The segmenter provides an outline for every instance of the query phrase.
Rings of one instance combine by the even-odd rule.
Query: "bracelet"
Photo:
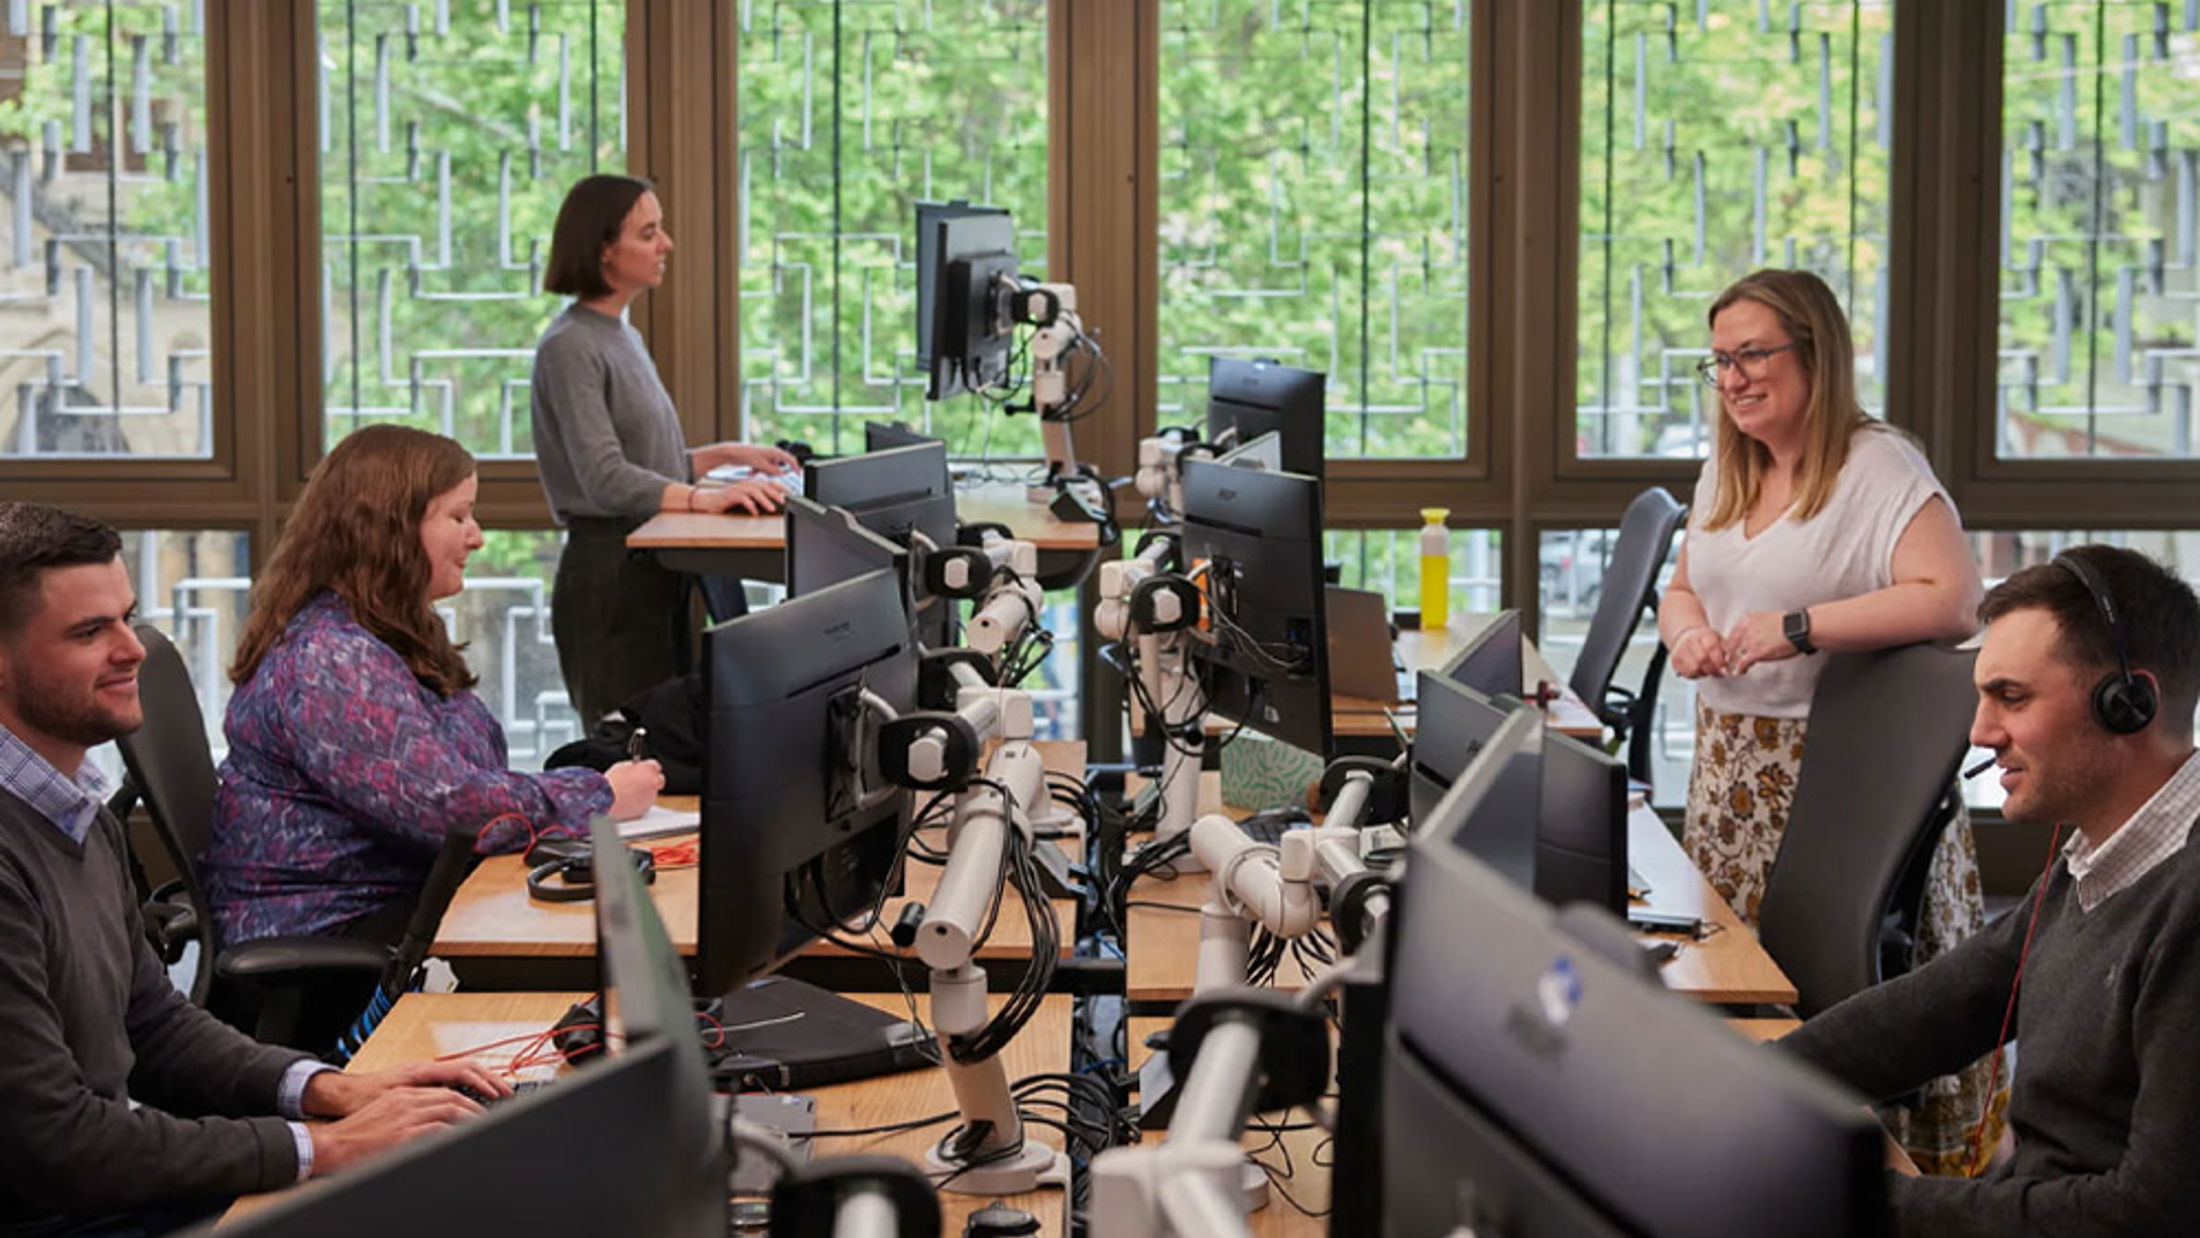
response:
[[[1684,627],[1667,642],[1668,648],[1676,647],[1687,635],[1696,630],[1709,628],[1709,623],[1695,623]]]
[[[691,484],[689,493],[687,497],[687,511],[693,513],[697,511],[695,501],[700,488]]]

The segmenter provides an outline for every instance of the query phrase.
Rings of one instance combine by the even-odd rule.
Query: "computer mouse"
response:
[[[1646,955],[1654,965],[1660,966],[1676,957],[1681,947],[1682,942],[1675,940],[1660,940],[1643,943],[1642,947]]]

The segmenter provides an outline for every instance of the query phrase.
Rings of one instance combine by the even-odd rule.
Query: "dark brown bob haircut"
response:
[[[618,239],[625,220],[643,193],[653,192],[653,184],[647,179],[615,174],[594,174],[580,180],[568,193],[556,217],[544,282],[546,292],[583,298],[602,297],[613,291],[603,275],[603,249]]]

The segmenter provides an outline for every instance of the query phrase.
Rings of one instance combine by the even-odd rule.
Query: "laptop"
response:
[[[1327,642],[1332,693],[1390,704],[1401,701],[1398,670],[1395,664],[1387,598],[1383,593],[1327,585],[1326,591]]]

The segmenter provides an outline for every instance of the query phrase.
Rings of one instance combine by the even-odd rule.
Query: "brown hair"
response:
[[[2200,646],[2193,634],[2200,629],[2200,602],[2192,587],[2143,553],[2103,544],[2085,544],[2061,552],[2088,565],[2110,594],[2123,632],[2124,652],[2132,669],[2151,671],[2160,686],[2157,716],[2172,736],[2189,739],[2196,705],[2200,705]],[[2041,609],[2053,616],[2060,636],[2056,650],[2060,659],[2083,674],[2109,674],[2117,668],[2117,652],[2099,605],[2075,573],[2045,562],[2016,571],[1987,592],[1977,611],[1982,626],[2020,609]]]
[[[1711,306],[1706,324],[1715,326],[1718,315],[1737,301],[1750,300],[1773,310],[1794,346],[1793,354],[1809,379],[1810,393],[1805,412],[1805,447],[1791,509],[1800,522],[1818,514],[1830,500],[1856,430],[1873,423],[1857,400],[1854,378],[1854,351],[1848,325],[1836,297],[1824,281],[1810,271],[1766,269],[1755,272],[1730,285]],[[1718,483],[1703,527],[1715,531],[1741,520],[1759,498],[1764,476],[1772,464],[1770,450],[1735,427],[1730,416],[1720,415],[1714,428]]]
[[[597,174],[583,178],[570,189],[561,206],[554,225],[544,283],[546,292],[588,298],[605,296],[613,291],[603,273],[603,249],[618,240],[625,220],[643,194],[654,190],[650,180],[615,174]]]
[[[386,424],[365,427],[340,440],[315,468],[252,592],[252,606],[230,674],[233,683],[245,684],[297,614],[318,591],[331,590],[347,602],[356,621],[399,654],[419,681],[446,698],[477,683],[427,596],[432,572],[419,533],[430,500],[460,485],[477,470],[472,455],[450,438],[407,427]]]
[[[43,573],[56,568],[105,565],[114,561],[120,553],[120,536],[108,525],[46,505],[23,502],[0,502],[0,638],[12,638],[39,608]]]

